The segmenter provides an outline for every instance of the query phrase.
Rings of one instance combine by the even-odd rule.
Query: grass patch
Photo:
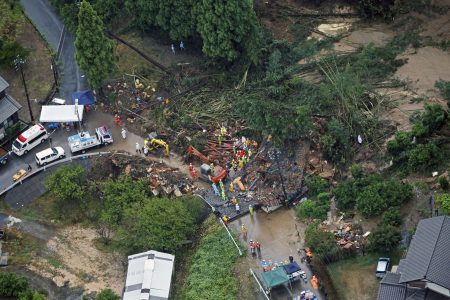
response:
[[[41,222],[46,223],[52,222],[61,219],[55,207],[55,203],[57,200],[54,194],[50,193],[45,193],[25,207],[18,210],[15,213],[18,217],[33,221]]]
[[[328,265],[327,270],[339,295],[339,299],[345,300],[362,299],[375,299],[378,292],[379,282],[375,276],[376,265],[379,256],[373,254],[339,261]]]
[[[230,242],[227,232],[218,224],[213,224],[215,216],[211,216],[205,223],[204,235],[200,242],[192,260],[192,264],[182,292],[181,299],[191,300],[192,299],[238,299],[238,281],[233,272],[233,267],[239,257],[237,250],[234,245]]]
[[[57,259],[57,258],[53,256],[50,256],[46,258],[48,263],[55,268],[57,268],[58,269],[63,267],[63,266],[62,262]]]
[[[36,238],[32,236],[11,228],[6,230],[6,240],[3,246],[3,251],[9,253],[8,262],[11,265],[25,266],[29,264],[33,258],[37,256],[39,252],[42,247],[42,242]]]

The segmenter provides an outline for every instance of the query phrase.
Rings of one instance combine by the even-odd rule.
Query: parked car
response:
[[[383,278],[387,272],[389,268],[390,262],[390,258],[384,257],[380,257],[377,264],[376,273],[376,277],[379,278]]]
[[[26,170],[22,169],[21,169],[15,173],[12,178],[13,181],[15,182],[26,176],[28,174]]]
[[[35,157],[36,162],[38,166],[40,166],[45,165],[54,161],[61,158],[65,157],[65,152],[63,148],[61,147],[51,147],[53,148],[48,148],[44,150],[37,153]]]

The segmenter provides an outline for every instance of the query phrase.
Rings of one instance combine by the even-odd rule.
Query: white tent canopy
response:
[[[63,123],[68,122],[75,122],[82,121],[83,117],[84,105],[47,105],[42,107],[40,118],[40,122],[59,122]],[[76,112],[76,111],[78,111],[78,118]]]

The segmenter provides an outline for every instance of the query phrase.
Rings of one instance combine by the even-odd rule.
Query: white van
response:
[[[48,148],[44,150],[37,153],[35,157],[36,162],[38,166],[46,165],[47,164],[61,158],[65,157],[65,152],[63,148],[61,147],[51,147],[53,148]]]
[[[28,153],[31,149],[48,139],[48,132],[42,124],[38,124],[31,127],[27,130],[18,136],[18,138],[14,141],[12,146],[12,150],[16,155],[21,156]]]

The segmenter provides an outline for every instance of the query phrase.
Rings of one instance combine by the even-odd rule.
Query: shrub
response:
[[[387,149],[390,154],[394,156],[394,160],[398,161],[404,158],[405,157],[401,157],[404,156],[403,152],[410,149],[412,146],[412,137],[410,133],[402,131],[398,131],[395,135],[395,138],[387,143]]]
[[[20,293],[27,291],[28,285],[27,281],[24,277],[20,276],[15,275],[17,274],[6,272],[1,272],[0,275],[0,296],[11,297],[18,297]]]
[[[353,180],[350,180],[345,182],[339,183],[335,189],[333,189],[333,194],[335,195],[337,202],[337,207],[341,210],[345,210],[354,208],[356,202],[358,191],[357,187],[355,185]]]
[[[333,253],[337,250],[337,245],[334,236],[331,232],[325,231],[319,228],[317,222],[312,224],[308,225],[305,231],[305,242],[307,246],[311,248],[312,251],[316,253],[321,255],[325,255]]]
[[[417,118],[416,124],[413,127],[413,132],[414,136],[418,137],[427,136],[431,135],[434,131],[440,128],[444,123],[447,118],[447,112],[443,109],[441,105],[437,104],[425,104],[425,111],[420,115]]]
[[[436,197],[436,203],[440,205],[441,210],[446,214],[450,214],[450,194],[446,194],[443,194]]]
[[[159,251],[165,251],[171,253],[176,252],[184,243],[196,230],[196,226],[193,219],[183,203],[177,199],[176,200],[165,198],[154,198],[141,203],[137,202],[125,209],[122,224],[118,232],[120,246],[128,253],[145,251],[149,249],[153,249]]]
[[[120,296],[119,296],[116,294],[110,289],[104,289],[96,296],[95,300],[120,300]]]
[[[397,228],[389,224],[379,223],[373,233],[369,235],[369,240],[368,249],[370,252],[389,253],[395,249],[396,249],[401,239],[401,235],[397,229]]]
[[[382,223],[385,224],[391,225],[395,227],[396,227],[400,226],[402,221],[401,222],[400,209],[397,207],[392,207],[383,213],[382,218]]]
[[[378,187],[374,186],[369,186],[362,191],[358,197],[356,206],[358,210],[363,216],[368,217],[378,215],[382,212],[387,208],[387,204],[385,199],[380,196],[379,192]]]
[[[448,190],[450,186],[449,182],[446,176],[442,176],[441,177],[440,176],[438,180],[440,187],[444,190]]]
[[[327,213],[329,209],[329,203],[324,204],[320,204],[318,201],[314,201],[314,200],[309,199],[297,206],[297,215],[301,220],[310,219],[318,219],[321,221],[325,220],[327,217]]]
[[[13,67],[14,65],[14,60],[18,56],[22,57],[23,58],[27,57],[29,53],[29,51],[21,46],[17,41],[11,41],[5,40],[0,37],[0,66],[3,67]]]
[[[60,167],[52,174],[45,180],[45,185],[46,189],[54,193],[60,202],[81,202],[86,196],[86,190],[85,186],[87,182],[85,169],[79,165],[74,165],[70,166],[66,166]]]
[[[408,158],[408,168],[413,171],[417,171],[424,170],[432,166],[437,164],[441,161],[442,157],[442,153],[438,146],[432,142],[425,144],[419,144],[413,149],[409,151]]]
[[[308,188],[308,196],[312,198],[323,192],[325,192],[328,186],[328,185],[327,181],[317,176],[311,175],[313,176],[307,176],[305,179],[305,183]]]

